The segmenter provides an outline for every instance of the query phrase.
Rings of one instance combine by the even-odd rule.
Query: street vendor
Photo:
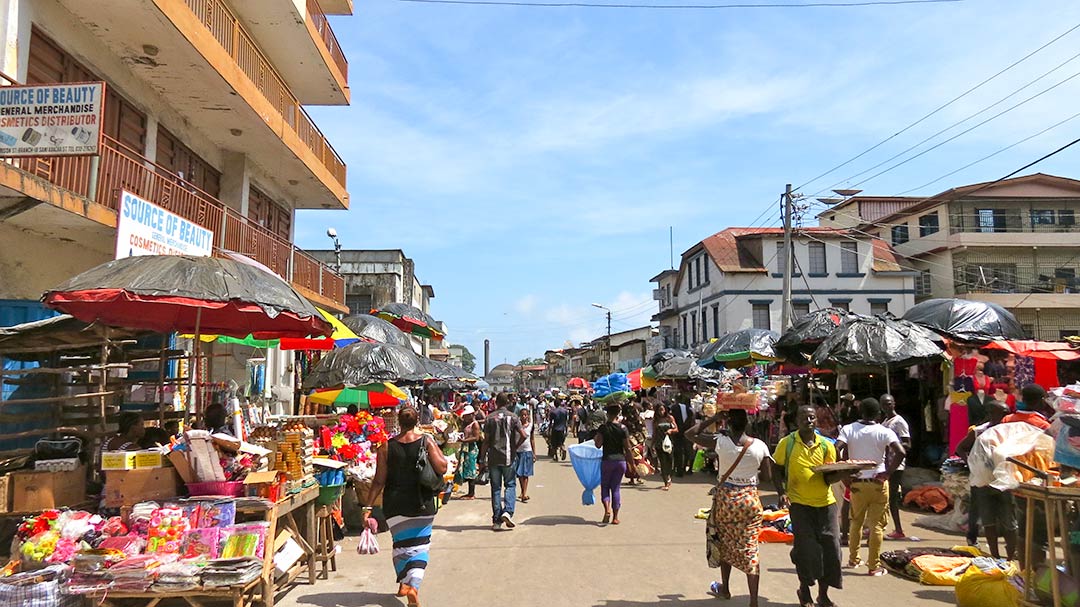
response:
[[[207,407],[204,413],[204,428],[212,433],[222,433],[232,435],[234,430],[228,419],[228,415],[224,405],[217,403],[213,403]]]
[[[120,414],[118,422],[119,433],[102,442],[102,451],[134,451],[140,449],[140,441],[146,432],[141,417],[138,413],[128,411]]]

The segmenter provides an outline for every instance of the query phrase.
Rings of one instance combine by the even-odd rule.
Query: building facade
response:
[[[422,284],[415,272],[415,262],[398,249],[388,250],[313,250],[308,252],[316,259],[335,267],[340,263],[340,273],[344,278],[345,301],[353,314],[366,314],[375,309],[379,309],[391,303],[407,303],[430,315],[430,303],[435,296],[434,287]],[[441,342],[437,342],[412,336],[415,351],[445,361],[450,355]]]
[[[893,199],[889,207],[865,201],[873,197],[854,196],[818,215],[822,226],[844,225],[889,242],[909,268],[918,272],[916,301],[934,297],[956,297],[996,303],[1012,311],[1033,337],[1049,341],[1080,333],[1080,231],[1075,219],[1080,212],[1080,181],[1041,173],[994,182],[957,187],[928,198]]]
[[[752,327],[782,331],[783,276],[786,271],[782,228],[728,228],[701,241],[683,253],[679,269],[663,271],[651,280],[658,286],[653,291],[660,311],[652,318],[658,322],[665,347],[691,348],[728,333]],[[792,244],[794,263],[792,270],[792,319],[815,309],[837,307],[864,314],[891,313],[900,317],[914,302],[916,273],[903,268],[891,247],[883,240],[848,229],[817,227],[796,229]]]

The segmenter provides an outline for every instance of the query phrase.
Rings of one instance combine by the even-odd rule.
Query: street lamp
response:
[[[606,313],[607,324],[606,345],[606,365],[608,374],[612,373],[612,354],[610,338],[611,336],[611,326],[612,314],[610,309],[598,303],[592,303],[591,306],[604,310]]]
[[[332,227],[327,229],[326,235],[334,242],[334,250],[336,262],[336,270],[339,275],[341,272],[341,252],[342,248],[335,228]]]

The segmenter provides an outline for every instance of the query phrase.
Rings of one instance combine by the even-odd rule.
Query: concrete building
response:
[[[343,250],[338,253],[332,250],[313,250],[308,252],[315,258],[334,267],[340,262],[340,272],[345,280],[345,300],[352,313],[367,313],[391,303],[407,303],[430,315],[430,302],[435,296],[434,287],[421,283],[415,272],[415,262],[398,249],[388,250]],[[414,349],[420,353],[445,360],[450,356],[441,343],[414,337]]]
[[[728,228],[699,242],[682,254],[679,270],[666,270],[653,277],[659,310],[652,320],[658,321],[665,347],[692,347],[728,333],[751,327],[781,331],[782,287],[784,273],[783,230],[779,228]],[[891,247],[883,240],[849,229],[814,227],[798,229],[793,240],[794,260],[792,298],[793,318],[817,308],[838,307],[865,314],[889,312],[900,317],[914,302],[916,273],[903,268]]]
[[[507,392],[512,391],[515,386],[515,377],[516,373],[514,365],[504,363],[494,366],[484,378],[491,387],[492,393]]]
[[[957,297],[997,303],[1011,310],[1036,339],[1057,340],[1063,336],[1080,334],[1080,227],[1075,220],[1080,212],[1080,180],[1044,174],[1034,174],[1005,180],[956,187],[927,198],[877,198],[863,195],[850,198],[817,215],[821,226],[851,228],[889,242],[910,269],[917,271],[916,301],[932,297]]]
[[[293,245],[296,209],[347,209],[346,165],[305,110],[304,105],[345,105],[349,103],[348,66],[326,14],[352,14],[351,0],[161,0],[0,0],[0,77],[4,84],[53,85],[104,81],[100,147],[95,155],[6,157],[0,164],[0,311],[0,316],[27,320],[51,314],[36,303],[43,291],[116,256],[121,194],[124,190],[212,233],[212,254],[234,251],[254,259],[286,279],[313,303],[333,312],[346,313],[343,277]],[[292,353],[270,352],[267,357],[266,385],[281,403],[292,402]],[[23,137],[61,139],[64,128],[40,131],[28,127]]]

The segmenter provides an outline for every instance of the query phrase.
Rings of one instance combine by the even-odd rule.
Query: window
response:
[[[850,300],[830,300],[830,306],[844,311],[850,311]]]
[[[826,251],[824,242],[810,242],[808,246],[809,254],[809,273],[812,275],[820,275],[827,274]]]
[[[915,296],[928,296],[932,294],[932,289],[931,272],[923,269],[915,281]]]
[[[1074,210],[1068,209],[1063,210],[1058,210],[1058,224],[1062,226],[1075,226],[1075,214]]]
[[[878,315],[885,314],[889,312],[888,301],[870,301],[870,311],[872,315]]]
[[[892,227],[892,245],[898,245],[903,244],[909,241],[908,225],[900,225]]]
[[[939,230],[939,217],[937,212],[925,215],[919,218],[920,233],[920,237],[925,237],[938,232]]]
[[[198,188],[216,198],[220,196],[220,180],[221,174],[196,153],[182,143],[167,129],[159,125],[158,130],[156,163],[171,171],[182,179],[194,185]]]
[[[810,311],[810,302],[792,302],[792,310],[793,316],[795,320],[807,315]]]
[[[704,268],[704,283],[710,283],[709,268],[709,258],[702,256],[702,261]]]
[[[957,285],[957,290],[964,289],[970,292],[1017,293],[1017,268],[1015,264],[987,264],[975,265],[963,265],[963,285]]]
[[[695,259],[696,277],[696,286],[701,286],[702,282],[702,259],[700,256]]]
[[[978,231],[982,233],[995,233],[1007,231],[1007,217],[1004,209],[977,209],[978,227]]]
[[[687,324],[688,320],[686,315],[682,315],[682,327],[683,343],[683,347],[686,347],[687,343],[686,342],[686,337],[688,334],[688,329]]]
[[[714,337],[720,337],[719,330],[720,323],[719,320],[719,304],[714,304],[712,308],[713,316],[713,325]]]
[[[346,298],[346,304],[354,314],[368,314],[372,308],[372,296],[369,294],[357,294],[355,295],[348,295]]]
[[[771,329],[771,322],[770,305],[768,304],[763,303],[759,304],[752,304],[752,323],[754,328],[763,329],[767,330]]]
[[[859,273],[858,247],[858,243],[854,241],[841,242],[841,272],[847,274],[855,274]]]
[[[249,199],[248,218],[287,241],[291,240],[291,231],[292,213],[278,204],[272,199],[257,188],[253,186],[249,188]]]
[[[787,257],[785,253],[784,242],[776,242],[776,251],[777,273],[782,275],[782,274],[786,273],[786,269]]]
[[[1055,225],[1055,210],[1031,210],[1031,222],[1033,226],[1038,226]]]
[[[708,315],[703,311],[701,318],[701,331],[702,341],[706,341],[709,337],[708,328]]]
[[[698,333],[697,316],[696,312],[691,312],[690,315],[691,336],[691,345],[697,344],[698,340]]]

